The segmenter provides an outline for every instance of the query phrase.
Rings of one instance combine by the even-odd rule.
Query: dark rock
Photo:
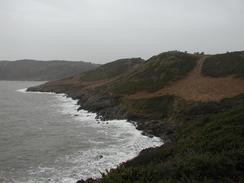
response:
[[[80,180],[75,183],[85,183],[85,181],[84,180]]]

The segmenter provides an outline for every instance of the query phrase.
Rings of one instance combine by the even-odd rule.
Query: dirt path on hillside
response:
[[[204,58],[199,59],[195,68],[188,74],[186,78],[172,83],[157,91],[152,93],[144,92],[140,92],[129,96],[130,99],[149,98],[166,95],[175,95],[183,98],[187,100],[200,101],[218,101],[224,98],[233,97],[239,94],[244,93],[244,79],[229,77],[216,78],[203,76],[201,72],[202,66],[206,58],[207,57],[202,57]]]

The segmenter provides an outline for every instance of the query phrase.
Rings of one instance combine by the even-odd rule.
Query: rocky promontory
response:
[[[126,119],[136,122],[138,129],[143,130],[143,134],[159,136],[165,143],[162,147],[148,149],[141,152],[139,156],[102,175],[101,179],[94,180],[90,179],[85,182],[99,182],[104,183],[119,182],[123,183],[142,182],[238,182],[244,181],[243,157],[244,137],[242,133],[244,117],[244,84],[242,67],[244,62],[243,52],[236,52],[219,55],[196,55],[173,51],[160,54],[145,61],[139,58],[119,60],[102,66],[95,70],[86,72],[79,75],[61,80],[46,83],[40,86],[32,87],[27,91],[34,91],[64,93],[69,97],[77,99],[81,109],[97,113],[98,117],[104,120],[115,119]],[[233,68],[230,70],[225,66],[229,64]]]

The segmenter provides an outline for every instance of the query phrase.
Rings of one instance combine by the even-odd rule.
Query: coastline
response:
[[[118,72],[116,77],[109,71],[114,70],[114,64],[120,68],[120,63],[104,64],[105,69],[92,71],[81,75],[56,81],[52,81],[35,87],[30,87],[27,91],[50,92],[58,94],[64,93],[69,97],[78,101],[79,109],[84,109],[90,112],[96,113],[99,120],[125,119],[138,122],[136,128],[143,131],[144,135],[151,135],[159,137],[164,140],[164,145],[157,148],[148,149],[143,151],[136,157],[103,174],[101,179],[80,180],[76,183],[95,183],[100,182],[104,183],[119,182],[127,183],[132,182],[207,182],[241,182],[243,178],[243,132],[243,120],[244,100],[242,83],[243,75],[241,68],[243,59],[243,52],[236,52],[210,56],[206,61],[201,59],[195,60],[200,55],[190,59],[187,53],[172,52],[167,54],[163,53],[153,57],[134,70],[126,73]],[[229,71],[226,66],[231,65],[234,60],[238,61]],[[181,87],[186,89],[180,94]],[[193,64],[198,60],[198,65]],[[200,88],[197,86],[205,86]]]
[[[147,136],[145,137],[152,139],[152,140],[155,139],[155,143],[157,141],[161,142],[156,144],[158,145],[153,145],[153,143],[149,146],[140,150],[141,151],[135,154],[132,152],[128,152],[130,155],[131,153],[134,154],[127,157],[126,161],[122,161],[116,165],[112,165],[107,169],[111,169],[115,168],[120,165],[120,164],[135,158],[136,157],[143,151],[145,151],[145,149],[158,147],[163,145],[163,141],[160,138],[149,135],[145,133],[141,130],[139,130],[137,126],[137,122],[133,121],[123,120],[120,119],[118,124],[123,123],[128,123],[132,125],[131,127],[136,129],[137,132],[138,130],[138,134],[145,135]],[[28,93],[51,94],[55,94],[55,95],[71,99],[76,101],[78,103],[75,105],[79,106],[78,105],[80,106],[78,101],[64,93],[46,92],[31,91],[27,91],[27,89],[20,89],[22,90],[18,90],[18,92]],[[91,113],[91,111],[87,111],[89,115],[96,117],[97,124],[98,123],[110,124],[110,120],[112,120],[113,119],[108,120],[104,118],[96,113]],[[91,180],[96,179],[101,177],[89,177],[88,180],[90,179]],[[79,107],[76,107],[80,109],[78,111],[84,110]],[[101,172],[101,173],[105,173],[105,170]],[[126,126],[128,126],[127,124]]]
[[[168,122],[164,123],[159,119],[154,119],[153,114],[151,118],[146,118],[128,110],[127,108],[121,105],[123,96],[113,96],[90,90],[83,90],[81,91],[75,88],[68,89],[66,88],[61,88],[53,86],[49,87],[46,83],[41,85],[27,88],[27,92],[38,92],[42,93],[43,92],[59,94],[64,94],[68,97],[74,100],[78,100],[78,105],[80,106],[78,110],[86,110],[92,113],[96,113],[98,119],[103,121],[108,120],[122,120],[126,119],[127,121],[132,122],[136,121],[136,129],[142,131],[143,135],[150,137],[154,136],[158,137],[166,143],[169,143],[175,141],[175,127]],[[169,107],[172,105],[167,103],[168,98],[171,97],[173,101],[172,103],[177,103],[174,105],[184,105],[186,101],[178,101],[178,98],[169,96],[166,96],[161,99],[163,103],[166,101],[166,106]],[[168,115],[165,115],[165,118],[168,118]]]

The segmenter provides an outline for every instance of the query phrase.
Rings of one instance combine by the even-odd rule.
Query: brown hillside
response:
[[[203,63],[207,57],[203,57],[198,60],[197,66],[189,73],[187,77],[183,79],[170,84],[167,86],[155,92],[150,93],[148,92],[139,92],[135,94],[129,96],[130,99],[149,98],[157,96],[170,95],[175,95],[183,98],[187,100],[200,101],[218,101],[224,98],[231,97],[235,96],[239,94],[244,93],[244,80],[239,78],[229,77],[216,78],[203,76],[201,72]]]

